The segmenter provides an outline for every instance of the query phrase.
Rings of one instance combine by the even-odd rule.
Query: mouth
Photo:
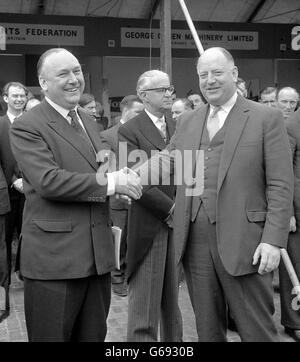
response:
[[[216,88],[210,88],[206,89],[206,92],[210,93],[214,93],[218,91],[219,89],[219,87],[214,87]]]
[[[69,89],[65,89],[65,91],[72,94],[73,93],[75,93],[79,91],[79,88],[71,88]]]

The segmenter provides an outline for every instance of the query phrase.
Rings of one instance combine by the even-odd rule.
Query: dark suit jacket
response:
[[[10,210],[10,203],[8,193],[7,185],[4,173],[2,169],[1,154],[0,155],[0,215],[3,215],[9,212]]]
[[[217,198],[216,210],[217,214],[216,229],[217,234],[218,250],[225,269],[232,275],[237,276],[256,272],[258,267],[252,265],[253,254],[261,241],[280,247],[286,247],[292,203],[293,183],[293,175],[290,146],[282,115],[280,111],[243,98],[239,96],[236,103],[227,117],[227,127],[218,175]],[[185,113],[177,126],[176,132],[166,151],[178,150],[182,152],[186,150],[199,151],[201,136],[207,115],[209,106],[204,104],[200,109]],[[186,194],[193,177],[191,173],[190,180],[184,179],[184,183],[177,187],[174,217],[174,233],[177,263],[181,260],[184,253],[189,231],[191,215],[191,197]],[[164,174],[163,178],[169,174],[168,168],[164,167],[171,161],[174,168],[174,160],[167,151],[161,153],[160,160]],[[151,169],[156,171],[157,156],[151,160]],[[141,172],[150,165],[145,164],[142,168]],[[158,173],[154,179],[158,179]],[[148,180],[142,180],[143,184]]]
[[[114,255],[108,204],[107,194],[107,185],[99,186],[96,180],[96,172],[98,168],[95,154],[85,139],[80,136],[57,111],[44,100],[43,102],[25,114],[11,126],[11,144],[14,155],[23,172],[23,180],[26,199],[22,230],[21,261],[21,273],[28,278],[46,280],[80,278],[95,274],[104,274],[114,269]],[[95,126],[84,112],[78,111],[95,149],[99,151],[99,140]]]
[[[173,185],[169,186],[159,186],[154,188],[143,194],[140,200],[132,202],[129,212],[129,218],[127,244],[127,273],[129,278],[136,269],[139,263],[141,262],[151,246],[158,229],[158,225],[166,218],[174,202],[173,198],[175,189]],[[145,111],[127,122],[119,128],[119,142],[127,142],[128,157],[132,151],[143,150],[150,158],[152,150],[160,151],[166,147],[166,144],[158,130],[146,113]],[[172,136],[175,130],[175,123],[168,115],[166,119],[169,137]],[[129,167],[133,166],[134,162],[128,162]]]
[[[0,144],[1,160],[3,167],[3,171],[5,175],[8,187],[10,187],[12,183],[18,178],[22,177],[16,161],[13,155],[11,148],[9,137],[9,132],[11,125],[11,123],[7,115],[0,117]]]
[[[293,263],[294,263],[297,270],[300,270],[300,220],[300,109],[299,109],[287,119],[286,124],[291,146],[293,159],[294,179],[294,200],[293,204],[294,208],[294,215],[296,219],[296,223],[297,229],[295,233],[291,232],[289,236],[291,238],[288,240],[294,240],[292,245],[293,249],[289,250],[294,255],[291,255]]]

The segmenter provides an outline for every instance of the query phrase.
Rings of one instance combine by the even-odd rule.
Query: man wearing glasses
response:
[[[174,248],[168,216],[174,204],[174,197],[175,187],[171,184],[152,188],[149,192],[145,192],[139,203],[133,200],[129,213],[127,245],[128,310],[127,340],[133,342],[148,342],[157,341],[159,322],[161,327],[160,340],[165,342],[180,341],[182,333],[180,312],[178,306],[178,288],[177,273],[174,260]],[[172,95],[174,88],[170,83],[169,77],[166,73],[156,70],[144,72],[139,78],[137,84],[137,94],[144,104],[145,110],[119,128],[119,142],[125,142],[127,149],[128,160],[135,158],[136,162],[128,162],[128,167],[133,167],[140,158],[141,162],[150,157],[152,152],[164,150],[175,130],[175,124],[172,120],[170,112],[172,104]],[[121,148],[124,144],[119,143],[119,155]]]

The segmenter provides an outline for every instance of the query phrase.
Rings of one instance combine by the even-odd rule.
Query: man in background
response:
[[[172,112],[172,117],[175,122],[177,122],[180,115],[181,115],[185,112],[193,109],[193,104],[186,98],[178,98],[173,102],[171,110]]]
[[[259,102],[268,106],[275,108],[277,107],[277,100],[276,102],[277,96],[277,89],[274,87],[266,87],[261,91],[259,99]]]
[[[295,111],[298,105],[299,99],[299,94],[295,88],[289,87],[283,87],[278,91],[277,98],[277,106],[282,112],[285,120],[287,120]]]
[[[110,198],[110,211],[113,225],[121,228],[122,232],[122,236],[120,252],[120,269],[114,269],[111,274],[112,278],[112,285],[114,293],[122,297],[127,296],[127,283],[125,278],[126,274],[126,268],[127,232],[128,210],[128,203],[119,198],[112,196]],[[120,121],[112,127],[100,133],[101,143],[101,148],[107,150],[113,151],[117,161],[118,155],[118,131],[121,125],[125,123],[139,114],[144,110],[144,106],[140,99],[135,95],[128,95],[123,98],[120,105],[122,112]],[[114,166],[118,167],[118,160]]]
[[[27,100],[27,90],[25,86],[18,82],[8,82],[3,89],[3,98],[7,105],[7,111],[6,115],[0,118],[0,148],[2,156],[3,170],[6,176],[8,174],[6,169],[14,169],[11,179],[7,179],[8,190],[10,199],[11,211],[6,214],[6,225],[5,229],[6,235],[6,240],[7,262],[9,281],[8,286],[11,280],[12,260],[12,247],[14,239],[19,240],[22,226],[22,218],[25,199],[23,191],[23,183],[22,174],[11,149],[9,133],[12,124],[17,121],[22,114]],[[9,291],[7,288],[7,297],[9,300]]]
[[[144,194],[139,202],[132,201],[129,211],[127,246],[128,307],[127,341],[137,342],[158,341],[158,328],[160,324],[160,340],[166,342],[180,341],[182,333],[180,312],[178,306],[178,271],[175,264],[174,248],[171,225],[167,225],[169,212],[173,208],[174,202],[175,187],[171,184],[156,187]],[[137,94],[144,104],[145,110],[119,128],[119,150],[124,142],[127,148],[127,155],[132,158],[134,153],[137,161],[146,157],[150,158],[153,153],[164,149],[169,142],[175,130],[175,124],[171,118],[172,94],[174,89],[167,74],[158,70],[151,70],[142,74],[137,81]],[[135,165],[134,160],[127,159],[130,168]]]
[[[4,175],[2,164],[2,155],[0,151],[0,323],[9,316],[9,307],[10,309],[9,300],[9,296],[8,292],[9,284],[9,276],[7,264],[7,257],[5,237],[5,216],[10,210],[10,205],[6,179],[10,179],[12,175],[13,170],[11,170],[11,175]],[[5,170],[8,172],[10,170]]]

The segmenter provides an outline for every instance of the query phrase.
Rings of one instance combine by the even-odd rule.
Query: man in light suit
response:
[[[127,340],[136,342],[157,341],[159,321],[161,328],[161,341],[181,341],[181,318],[178,306],[178,286],[177,273],[174,261],[174,248],[171,231],[166,222],[167,217],[174,203],[174,195],[175,189],[173,185],[158,186],[144,194],[139,202],[133,202],[129,210],[127,245],[128,310]],[[157,152],[165,148],[174,132],[175,126],[170,113],[174,88],[170,83],[169,77],[166,73],[156,70],[143,73],[139,78],[137,84],[137,94],[144,104],[145,110],[119,128],[119,150],[125,143],[129,159],[132,155],[150,157],[153,151]],[[133,166],[134,160],[127,164]],[[126,152],[121,151],[120,156]]]
[[[177,174],[180,169],[177,159],[170,151],[176,150],[183,155],[187,150],[198,151],[198,160],[192,160],[195,172],[194,179],[184,177],[184,182],[177,187],[174,215],[174,232],[177,262],[183,262],[188,287],[195,315],[199,341],[226,341],[226,300],[233,317],[242,341],[276,341],[278,337],[272,316],[274,312],[272,282],[272,271],[278,267],[281,247],[286,247],[292,202],[293,178],[290,147],[281,112],[246,99],[237,94],[236,85],[238,70],[230,53],[223,48],[209,48],[199,57],[197,68],[199,78],[200,88],[208,103],[199,109],[183,115],[179,120],[176,132],[166,150],[162,152],[140,168],[140,173],[143,184],[149,182],[146,172],[151,167],[153,183],[159,183],[160,175],[164,180],[174,169],[174,161]],[[199,170],[196,166],[203,164],[203,168]],[[189,166],[184,162],[183,171]],[[144,193],[149,190],[145,186]]]
[[[108,200],[107,196],[116,193],[123,193],[133,198],[138,198],[142,191],[135,176],[123,170],[112,173],[105,173],[97,156],[100,146],[95,126],[87,114],[78,110],[78,103],[84,88],[84,79],[80,64],[75,56],[64,48],[53,48],[43,53],[36,66],[40,85],[45,96],[45,100],[21,117],[11,128],[11,146],[16,159],[23,173],[24,190],[26,198],[22,230],[21,256],[20,265],[24,281],[25,315],[29,341],[104,341],[107,328],[106,323],[110,302],[110,273],[114,266],[114,256]]]
[[[115,269],[112,273],[112,284],[114,293],[122,297],[127,296],[127,284],[125,276],[126,272],[127,229],[128,213],[128,203],[125,201],[112,196],[110,199],[110,208],[112,221],[113,225],[120,227],[122,231],[122,237],[120,251],[120,269]],[[113,151],[117,160],[118,157],[118,131],[121,125],[125,123],[143,111],[144,106],[140,99],[135,95],[128,95],[123,98],[120,104],[122,115],[120,121],[112,127],[100,133],[101,144],[101,148]],[[112,167],[116,167],[117,165],[112,165]]]

